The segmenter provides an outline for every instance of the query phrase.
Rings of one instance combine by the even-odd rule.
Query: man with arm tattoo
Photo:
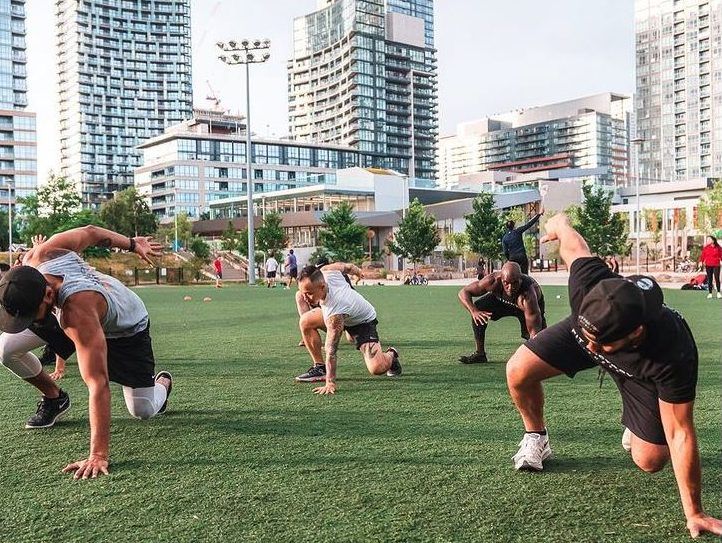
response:
[[[11,269],[0,280],[0,345],[1,363],[18,376],[37,388],[43,395],[35,415],[28,420],[26,428],[49,428],[70,408],[70,399],[43,370],[38,359],[30,352],[45,342],[28,328],[45,321],[54,307],[61,310],[60,326],[76,349],[80,373],[89,391],[90,450],[86,459],[68,464],[63,471],[75,473],[74,477],[84,479],[108,473],[110,430],[110,381],[121,384],[128,412],[136,418],[147,419],[165,411],[172,386],[172,376],[163,370],[154,375],[154,359],[149,331],[150,323],[147,310],[139,297],[117,280],[92,270],[77,254],[88,247],[101,245],[129,250],[152,264],[150,257],[159,255],[160,245],[145,237],[130,238],[95,226],[88,226],[57,234],[28,252],[20,266]]]
[[[361,351],[369,373],[376,375],[386,374],[391,377],[399,376],[402,371],[397,350],[393,348],[382,351],[376,327],[376,312],[372,305],[350,286],[343,277],[343,273],[359,276],[361,272],[355,265],[340,263],[328,265],[321,270],[313,266],[308,266],[302,270],[298,278],[299,290],[309,305],[320,306],[303,314],[299,322],[305,344],[314,364],[305,374],[298,376],[295,380],[304,382],[325,381],[325,385],[314,389],[315,394],[336,394],[336,373],[338,344],[345,330],[353,337],[357,347]],[[321,339],[319,332],[322,328],[326,330],[325,350],[327,355],[323,358]]]

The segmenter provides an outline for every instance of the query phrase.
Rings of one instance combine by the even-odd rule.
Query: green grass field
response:
[[[382,343],[400,348],[405,375],[396,380],[368,375],[358,353],[346,343],[340,351],[339,392],[334,398],[311,395],[311,385],[294,384],[293,377],[310,366],[306,351],[296,346],[299,337],[292,291],[231,286],[220,291],[207,287],[172,287],[139,289],[151,313],[157,368],[171,370],[176,380],[168,414],[144,423],[129,417],[118,387],[113,387],[112,461],[110,477],[77,483],[59,471],[67,462],[84,458],[88,445],[87,392],[72,360],[62,386],[70,392],[75,406],[61,424],[49,431],[26,431],[22,424],[35,408],[35,392],[8,372],[1,371],[0,420],[0,542],[144,541],[381,541],[668,542],[689,541],[671,468],[652,476],[637,470],[621,447],[620,400],[611,378],[599,389],[594,369],[571,379],[560,377],[547,383],[547,415],[554,456],[543,474],[515,473],[510,462],[523,430],[505,388],[504,363],[519,344],[517,321],[508,319],[490,325],[487,348],[492,364],[462,367],[455,359],[474,347],[468,317],[456,300],[456,287],[365,287],[360,290],[378,309]],[[700,349],[701,363],[696,415],[704,473],[704,502],[709,513],[720,516],[720,304],[694,292],[666,291],[667,302],[687,315]],[[548,320],[554,323],[568,312],[566,289],[546,287]]]

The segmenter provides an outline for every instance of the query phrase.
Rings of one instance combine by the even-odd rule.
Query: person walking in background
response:
[[[275,288],[276,276],[277,270],[279,266],[278,261],[274,258],[273,253],[269,253],[269,256],[265,263],[266,279],[267,288]]]
[[[213,262],[216,278],[215,288],[222,288],[222,261],[219,255],[217,255]]]
[[[297,258],[294,253],[294,249],[290,249],[288,254],[286,257],[284,264],[288,278],[288,280],[285,288],[289,290],[294,278],[297,282],[298,269],[297,264]]]
[[[479,257],[478,261],[476,266],[477,280],[480,280],[484,278],[485,274],[485,263],[483,257]]]
[[[704,246],[700,256],[700,263],[704,264],[705,269],[707,276],[708,294],[707,298],[710,299],[713,297],[712,293],[713,287],[713,277],[716,284],[718,299],[722,298],[722,294],[720,291],[720,268],[722,260],[722,248],[719,244],[715,236],[707,235],[708,244]]]
[[[502,246],[504,255],[507,260],[518,263],[523,274],[528,274],[529,268],[529,264],[523,240],[523,233],[537,223],[544,212],[543,207],[540,212],[522,226],[515,228],[515,222],[511,220],[507,221],[506,226],[507,231],[502,238]]]

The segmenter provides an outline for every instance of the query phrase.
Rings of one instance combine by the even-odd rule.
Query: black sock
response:
[[[548,435],[547,434],[547,430],[545,429],[541,431],[525,431],[525,434],[538,434],[544,436]]]

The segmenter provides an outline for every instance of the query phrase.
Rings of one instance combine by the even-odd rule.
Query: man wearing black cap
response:
[[[46,342],[28,328],[45,321],[54,306],[61,310],[61,327],[75,346],[81,375],[89,389],[90,453],[87,459],[69,464],[63,471],[75,473],[75,478],[88,478],[108,473],[110,420],[110,381],[121,384],[126,405],[130,413],[137,418],[147,419],[165,410],[173,379],[167,371],[154,374],[154,359],[149,331],[150,324],[147,310],[138,296],[115,279],[92,270],[77,254],[90,246],[118,247],[134,252],[149,262],[151,256],[159,256],[160,245],[144,237],[129,238],[101,228],[89,226],[57,234],[28,252],[21,266],[14,267],[0,278],[0,328],[2,332],[2,364],[35,387],[43,394],[36,413],[25,426],[29,428],[48,428],[70,408],[70,399],[43,370],[38,359],[29,351],[42,345]]]
[[[698,357],[695,343],[688,325],[679,313],[663,305],[662,291],[653,278],[642,276],[624,278],[612,272],[601,259],[592,256],[586,242],[571,226],[566,215],[557,215],[547,222],[543,242],[559,240],[561,256],[570,271],[569,286],[571,316],[543,331],[518,349],[507,365],[507,379],[510,393],[522,418],[526,432],[514,459],[515,469],[540,471],[551,454],[543,413],[543,380],[562,374],[572,377],[579,371],[599,366],[608,372],[620,391],[623,405],[622,422],[626,428],[623,443],[637,466],[649,473],[659,471],[671,459],[689,531],[694,538],[704,531],[722,535],[722,521],[705,515],[701,502],[701,469],[693,417]]]

